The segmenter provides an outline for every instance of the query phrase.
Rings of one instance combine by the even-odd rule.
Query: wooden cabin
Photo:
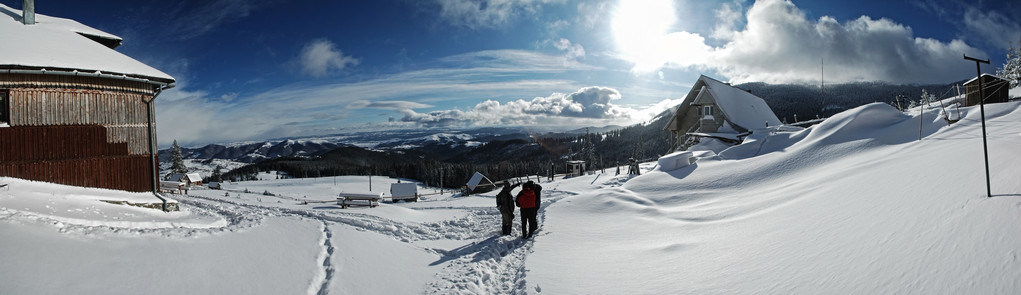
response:
[[[674,135],[675,141],[672,145],[677,150],[684,150],[698,141],[699,138],[708,137],[722,139],[731,139],[740,143],[740,135],[755,129],[759,129],[783,124],[763,99],[756,96],[749,92],[711,78],[701,75],[690,90],[676,110],[674,115],[664,129]]]
[[[1009,99],[1009,81],[1005,79],[989,74],[982,74],[981,77],[984,90],[985,100],[985,104],[1007,102]],[[964,83],[966,93],[965,106],[969,106],[978,105],[980,101],[980,95],[978,77],[976,77]]]
[[[0,50],[0,176],[12,177],[78,186],[105,188],[137,192],[154,191],[158,185],[153,151],[155,144],[152,102],[161,91],[173,87],[174,78],[114,50],[123,40],[119,37],[87,26],[73,20],[36,14],[28,9],[21,11],[0,4],[0,40],[4,40]]]

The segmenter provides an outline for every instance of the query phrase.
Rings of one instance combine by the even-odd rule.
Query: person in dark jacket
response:
[[[537,223],[537,214],[541,200],[540,198],[541,186],[531,181],[527,181],[522,187],[522,189],[517,195],[515,200],[518,207],[520,207],[522,218],[522,238],[524,239],[531,238],[538,226]]]
[[[508,235],[512,234],[512,224],[514,216],[514,201],[511,192],[512,189],[522,184],[518,183],[511,185],[509,181],[504,181],[502,189],[496,196],[496,204],[502,216],[502,235]]]

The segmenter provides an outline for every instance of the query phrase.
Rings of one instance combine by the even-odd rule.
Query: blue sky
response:
[[[36,13],[72,19],[126,39],[118,50],[176,77],[178,85],[157,98],[158,135],[162,147],[174,140],[189,145],[386,129],[480,126],[529,126],[539,129],[632,124],[645,121],[670,106],[676,105],[700,74],[731,82],[818,83],[821,60],[825,60],[826,82],[882,80],[897,83],[942,83],[973,77],[974,65],[963,60],[961,54],[990,58],[993,65],[983,69],[990,72],[1003,63],[1007,46],[1021,39],[1021,2],[1009,1],[910,0],[906,1],[744,1],[648,0],[644,1],[500,0],[247,1],[240,0],[170,1],[36,1]],[[1,0],[6,6],[21,8],[21,0]]]

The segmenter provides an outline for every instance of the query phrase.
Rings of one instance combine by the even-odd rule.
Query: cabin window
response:
[[[711,105],[707,105],[703,107],[703,116],[712,116],[713,114],[713,109]]]
[[[9,90],[0,90],[0,124],[9,123],[10,118],[9,113]]]

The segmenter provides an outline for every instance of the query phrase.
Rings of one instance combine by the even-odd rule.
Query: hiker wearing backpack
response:
[[[531,181],[527,181],[522,187],[516,198],[516,205],[521,208],[522,222],[522,238],[525,239],[530,238],[534,233],[537,228],[537,214],[541,200],[540,198],[541,186]]]
[[[496,199],[497,206],[502,216],[502,235],[510,235],[512,232],[512,224],[514,216],[514,202],[512,198],[511,191],[514,188],[522,184],[518,183],[511,185],[509,181],[504,181],[501,191],[497,194]]]

